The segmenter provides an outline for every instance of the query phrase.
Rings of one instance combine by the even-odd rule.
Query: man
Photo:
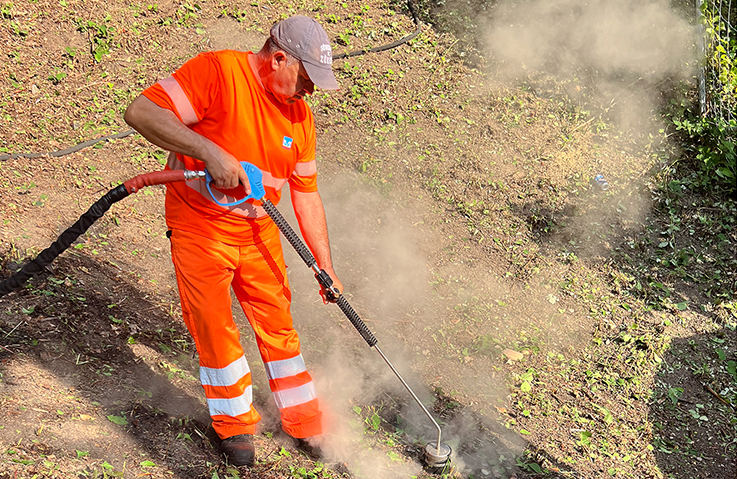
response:
[[[247,161],[262,169],[267,198],[278,204],[283,186],[289,182],[294,210],[304,239],[322,269],[329,273],[339,291],[343,289],[333,270],[323,205],[316,184],[315,139],[314,117],[303,98],[317,88],[334,89],[339,88],[331,69],[332,54],[328,36],[316,20],[296,15],[274,25],[262,49],[258,53],[229,51],[203,53],[185,63],[177,72],[144,91],[127,109],[124,120],[151,142],[171,152],[167,169],[207,169],[212,177],[215,195],[222,204],[225,197],[242,197],[249,193],[248,178],[238,161]],[[195,342],[200,359],[200,376],[215,431],[222,440],[221,449],[232,465],[252,465],[255,459],[252,437],[260,417],[252,404],[251,374],[239,340],[239,333],[231,315],[231,286],[253,329],[285,432],[303,442],[321,435],[321,414],[311,378],[300,353],[300,343],[290,315],[290,297],[278,229],[256,201],[224,208],[213,201],[202,180],[167,185],[166,216],[184,320]]]

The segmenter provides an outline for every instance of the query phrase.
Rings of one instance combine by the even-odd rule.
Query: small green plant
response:
[[[21,26],[19,23],[12,21],[11,20],[10,25],[16,35],[23,37],[26,37],[29,33],[29,29],[26,27]]]
[[[338,43],[347,47],[350,46],[350,42],[351,32],[348,28],[342,33],[338,34]]]
[[[68,76],[65,72],[58,71],[53,73],[47,78],[47,79],[52,82],[52,84],[56,85],[60,83],[60,82]]]
[[[101,22],[95,22],[91,20],[78,19],[74,20],[77,25],[77,30],[81,32],[91,32],[90,39],[90,52],[98,64],[102,59],[103,55],[109,54],[113,39],[113,29],[107,25],[112,18],[109,13]],[[68,49],[66,53],[73,57]]]

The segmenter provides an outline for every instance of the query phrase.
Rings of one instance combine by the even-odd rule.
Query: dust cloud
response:
[[[618,106],[613,112],[617,120],[624,126],[641,126],[642,118],[648,117],[653,106],[651,90],[666,80],[691,80],[695,71],[695,29],[665,0],[611,2],[606,0],[592,0],[584,2],[579,0],[530,0],[518,2],[503,1],[498,4],[485,32],[486,43],[497,73],[502,81],[537,73],[549,74],[571,83],[571,92],[586,90],[601,107],[607,109]]]
[[[625,227],[640,224],[652,206],[649,195],[639,195],[632,178],[644,178],[652,164],[644,145],[669,142],[662,132],[665,125],[659,113],[678,84],[693,82],[697,67],[695,41],[697,37],[696,27],[688,22],[689,11],[677,10],[677,4],[666,0],[625,0],[617,3],[604,0],[534,0],[512,1],[500,0],[486,24],[484,36],[494,77],[502,83],[527,83],[539,95],[553,97],[562,92],[582,109],[591,112],[591,122],[578,124],[576,129],[584,125],[597,135],[588,137],[595,144],[580,150],[591,157],[578,165],[580,171],[596,171],[619,185],[617,197],[598,207],[584,205],[582,211],[568,221],[568,227],[560,235],[562,240],[575,242],[578,253],[590,256],[604,254],[609,246],[606,242],[614,218]],[[604,149],[597,151],[597,145],[613,141],[624,146],[614,158]],[[568,158],[562,149],[555,157],[553,168],[564,164]],[[596,117],[600,117],[617,130],[595,127]],[[637,147],[630,155],[621,150]],[[599,201],[593,196],[586,200],[593,204]]]
[[[342,173],[341,176],[321,175],[320,191],[326,208],[335,271],[345,286],[346,297],[379,341],[380,347],[426,405],[431,406],[433,398],[414,369],[409,352],[413,338],[406,337],[402,329],[415,321],[432,321],[427,303],[427,266],[416,249],[411,230],[411,214],[400,207],[357,176]],[[285,241],[284,248],[293,295],[292,308],[295,325],[302,339],[303,351],[325,410],[326,433],[324,449],[330,460],[346,463],[351,472],[359,477],[387,479],[417,475],[422,467],[416,463],[405,463],[387,455],[388,449],[372,447],[370,443],[374,430],[364,419],[375,412],[380,415],[390,412],[378,406],[370,411],[366,407],[396,397],[407,398],[405,405],[395,405],[403,418],[405,410],[419,409],[391,370],[376,352],[367,345],[335,305],[326,306],[318,299],[315,279]],[[289,222],[297,227],[286,192],[279,209]],[[422,435],[426,427],[419,417],[411,441],[430,438]],[[359,415],[354,406],[362,408]]]
[[[434,239],[427,236],[428,231],[412,226],[422,223],[427,206],[411,204],[405,197],[400,205],[392,195],[382,195],[376,187],[357,175],[350,175],[343,171],[339,176],[322,174],[320,188],[328,218],[335,270],[344,284],[346,296],[377,338],[379,346],[427,408],[433,413],[436,398],[427,386],[436,378],[442,378],[448,390],[458,388],[491,398],[499,398],[507,394],[506,384],[481,363],[458,367],[437,355],[432,337],[449,321],[448,313],[430,289],[431,263],[419,246],[428,241],[433,241],[432,251],[438,247]],[[392,479],[417,475],[421,467],[419,462],[405,463],[390,454],[388,446],[371,443],[376,432],[367,419],[375,413],[382,417],[382,427],[393,432],[393,423],[398,422],[404,433],[396,444],[418,444],[436,440],[436,429],[377,352],[368,347],[337,307],[323,305],[316,293],[317,287],[311,272],[285,242],[284,247],[293,297],[292,308],[295,325],[302,339],[303,353],[326,411],[326,450],[331,461],[344,462],[355,476],[376,479]],[[433,414],[443,427],[443,441],[454,449],[454,465],[460,469],[492,467],[501,455],[512,457],[523,449],[522,442],[492,420],[478,416],[458,416],[446,424]],[[486,278],[478,291],[467,291],[469,295],[484,294],[499,298],[509,291],[494,278]],[[279,208],[291,225],[296,225],[286,195]],[[459,453],[469,444],[474,444],[474,454]]]

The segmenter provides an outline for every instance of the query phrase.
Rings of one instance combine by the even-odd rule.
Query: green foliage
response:
[[[737,35],[730,35],[729,28],[723,12],[721,12],[707,2],[702,5],[702,18],[705,25],[705,33],[710,43],[709,52],[705,61],[714,71],[714,80],[717,80],[718,91],[712,91],[726,107],[734,111],[737,106]]]
[[[113,28],[107,25],[111,19],[111,15],[109,14],[99,23],[89,20],[86,21],[80,18],[75,20],[79,32],[90,32],[90,51],[97,63],[101,62],[103,55],[109,54],[113,41]],[[68,49],[67,54],[73,56]]]
[[[701,20],[704,28],[706,52],[702,62],[708,87],[706,94],[708,103],[706,115],[702,118],[684,110],[672,118],[677,129],[685,133],[687,143],[686,150],[695,161],[699,175],[700,186],[709,188],[713,185],[720,185],[728,193],[734,193],[737,176],[737,155],[735,145],[737,141],[737,120],[734,114],[737,109],[737,36],[729,34],[729,26],[723,11],[714,2],[703,2]]]
[[[52,84],[56,85],[60,83],[61,81],[67,77],[67,75],[65,72],[57,71],[53,73],[47,78],[47,79],[52,82]]]
[[[737,131],[737,121],[733,120],[729,121],[721,118],[709,118],[695,117],[686,113],[683,118],[673,118],[676,129],[685,133],[689,139],[686,149],[692,154],[697,164],[697,168],[700,172],[702,186],[711,186],[715,180],[724,187],[727,192],[734,192],[737,175],[737,151],[735,145],[735,131]]]
[[[4,3],[2,7],[0,9],[0,16],[5,19],[8,19],[12,18],[12,12],[13,4],[11,3]]]

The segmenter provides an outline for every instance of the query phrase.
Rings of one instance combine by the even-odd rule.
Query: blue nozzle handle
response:
[[[206,178],[205,178],[207,189],[211,197],[218,205],[227,207],[237,205],[251,199],[261,200],[265,195],[265,190],[262,182],[263,174],[259,168],[252,164],[241,160],[240,164],[248,176],[251,191],[250,194],[243,198],[230,203],[220,203],[215,197],[211,189],[211,184],[214,180],[206,169],[205,172]]]

